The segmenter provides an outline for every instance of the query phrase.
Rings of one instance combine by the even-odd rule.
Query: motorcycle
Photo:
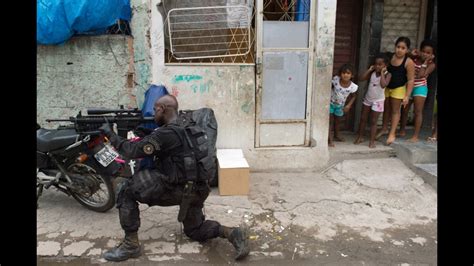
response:
[[[56,129],[44,129],[37,125],[37,203],[44,189],[47,189],[52,186],[72,197],[82,205],[91,210],[98,212],[105,212],[112,208],[115,204],[115,195],[112,181],[114,177],[119,176],[124,167],[118,154],[107,141],[106,137],[101,134],[100,131],[80,132],[72,126],[61,126]]]
[[[87,115],[82,115],[80,111],[77,116],[66,119],[47,119],[46,122],[70,122],[69,124],[60,126],[56,129],[44,129],[37,124],[37,203],[44,190],[52,186],[76,199],[79,203],[89,209],[99,212],[105,212],[115,205],[115,195],[112,182],[117,177],[129,178],[138,170],[145,167],[151,167],[149,160],[133,159],[123,157],[117,153],[108,140],[98,129],[104,122],[109,122],[116,126],[115,130],[118,135],[132,141],[136,141],[153,130],[143,127],[144,123],[153,122],[153,117],[144,117],[139,109],[124,109],[122,105],[120,109],[87,109]]]

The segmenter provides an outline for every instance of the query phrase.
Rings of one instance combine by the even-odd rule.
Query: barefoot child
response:
[[[415,128],[413,136],[407,141],[412,142],[417,142],[418,140],[422,124],[423,113],[422,113],[428,92],[427,82],[427,78],[434,70],[436,66],[433,61],[434,57],[434,43],[430,40],[424,40],[420,46],[420,52],[415,49],[411,52],[415,65],[415,75],[414,86],[410,101],[408,105],[404,107],[401,120],[400,131],[400,136],[405,136],[406,134],[405,129],[411,104],[414,103],[415,123]]]
[[[352,97],[348,104],[345,105],[346,100],[349,95],[355,93],[359,86],[351,81],[354,72],[353,67],[349,64],[344,64],[339,70],[338,75],[334,76],[332,83],[331,97],[330,108],[330,121],[328,143],[329,147],[334,147],[333,139],[337,141],[344,141],[344,139],[340,136],[339,127],[340,118],[349,111],[351,107],[355,100],[355,97]],[[331,132],[334,127],[334,137],[332,136]]]
[[[364,141],[363,138],[368,118],[370,111],[370,120],[371,124],[369,148],[375,148],[375,138],[377,127],[377,123],[379,115],[384,112],[384,101],[385,99],[384,90],[390,81],[391,77],[391,74],[387,72],[386,66],[387,68],[388,58],[383,54],[378,54],[375,58],[375,64],[371,66],[366,72],[362,74],[359,80],[368,80],[370,77],[370,82],[367,91],[363,100],[363,106],[359,128],[359,132],[354,144],[358,144]]]
[[[390,110],[390,117],[391,123],[389,134],[385,144],[389,145],[395,141],[396,137],[396,131],[398,123],[400,119],[400,107],[408,104],[409,98],[412,92],[414,83],[415,69],[414,63],[412,59],[408,57],[408,53],[410,46],[410,39],[406,37],[399,37],[395,43],[395,52],[391,57],[387,68],[392,76],[390,81],[385,90],[386,101],[385,111]],[[375,138],[378,138],[388,130],[388,117],[384,116],[382,128]]]

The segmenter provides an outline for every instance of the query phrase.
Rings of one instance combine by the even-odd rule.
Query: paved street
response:
[[[219,196],[216,187],[206,202],[205,213],[209,219],[215,219],[226,225],[235,226],[246,222],[251,228],[251,252],[248,258],[238,264],[261,264],[284,265],[291,263],[302,265],[368,265],[421,264],[435,265],[437,258],[437,195],[434,189],[396,158],[340,160],[321,172],[283,173],[251,173],[250,196]],[[40,201],[37,213],[38,265],[76,265],[104,263],[101,254],[118,243],[123,235],[119,224],[117,208],[104,213],[96,213],[84,208],[71,197],[51,189],[45,191]],[[150,207],[141,204],[141,225],[139,237],[143,246],[144,256],[120,264],[146,265],[158,262],[172,265],[205,264],[233,264],[234,249],[225,239],[216,239],[203,243],[192,242],[182,233],[180,224],[176,221],[178,207]]]

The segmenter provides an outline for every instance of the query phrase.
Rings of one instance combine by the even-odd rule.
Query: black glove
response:
[[[155,130],[147,128],[140,126],[138,126],[134,131],[135,135],[137,135],[139,137],[143,137],[150,134]]]
[[[99,128],[99,131],[105,135],[105,136],[109,137],[113,134],[115,133],[113,131],[110,124],[106,118],[103,119],[105,119],[105,123]]]

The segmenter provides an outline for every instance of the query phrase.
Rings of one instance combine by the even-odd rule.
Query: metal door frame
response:
[[[263,48],[263,0],[256,0],[256,73],[256,90],[255,135],[255,148],[260,148],[260,124],[282,124],[305,123],[305,134],[303,146],[310,146],[311,132],[311,119],[312,101],[313,73],[314,63],[313,65],[315,51],[314,42],[316,14],[316,9],[317,1],[310,1],[310,13],[308,41],[308,48]],[[277,120],[261,119],[262,91],[263,73],[263,53],[268,51],[308,51],[308,69],[306,95],[306,106],[305,119],[279,119]],[[279,145],[276,147],[296,147],[289,145]],[[261,148],[274,147],[276,146],[264,146]],[[296,146],[301,148],[301,145]]]

